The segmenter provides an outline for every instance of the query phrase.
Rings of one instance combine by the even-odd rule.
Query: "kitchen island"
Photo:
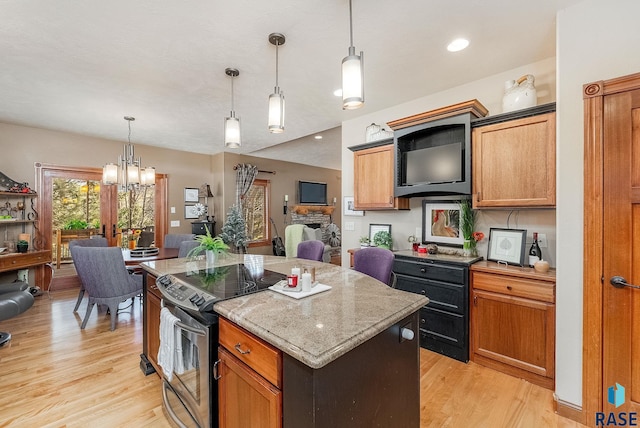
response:
[[[280,257],[248,255],[230,255],[216,262],[216,267],[241,263],[254,273],[264,269],[287,274],[296,266],[315,266],[318,283],[331,286],[330,290],[300,299],[296,299],[270,290],[224,300],[214,305],[215,312],[230,322],[233,331],[264,342],[278,352],[274,376],[282,381],[272,381],[267,387],[279,394],[276,403],[281,403],[281,422],[274,425],[315,427],[332,426],[388,426],[419,427],[419,380],[418,311],[429,301],[425,297],[393,289],[374,279],[353,270],[329,264]],[[186,258],[143,263],[145,271],[155,276],[186,271]],[[225,392],[220,390],[221,414],[226,411]],[[220,346],[219,355],[233,354],[234,350]],[[236,347],[239,359],[245,350],[242,345]],[[223,335],[221,321],[221,343]]]

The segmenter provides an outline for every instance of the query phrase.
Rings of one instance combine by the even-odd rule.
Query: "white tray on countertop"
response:
[[[267,288],[279,293],[296,299],[300,299],[329,290],[332,288],[331,286],[319,283],[314,286],[310,291],[288,291],[287,289],[288,287],[284,281],[282,281]]]

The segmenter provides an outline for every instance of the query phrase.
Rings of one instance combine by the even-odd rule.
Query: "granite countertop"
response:
[[[316,266],[316,280],[332,287],[330,290],[300,299],[296,299],[270,290],[222,301],[214,305],[214,310],[222,316],[242,327],[313,369],[321,368],[429,303],[427,297],[394,289],[368,276],[353,270],[330,264],[299,259],[257,255],[229,255],[216,261],[216,265],[229,265],[239,263],[288,274],[293,266]],[[170,259],[143,263],[143,268],[156,275],[186,271],[186,259]],[[417,332],[414,340],[419,340]]]

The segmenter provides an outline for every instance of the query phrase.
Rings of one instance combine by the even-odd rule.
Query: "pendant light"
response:
[[[231,77],[231,109],[230,116],[225,118],[224,135],[225,146],[229,148],[239,148],[241,145],[240,122],[239,118],[236,117],[234,109],[234,100],[233,79],[239,75],[239,70],[232,68],[225,68],[225,74]]]
[[[117,164],[111,163],[106,164],[103,168],[103,183],[107,185],[117,184],[122,191],[129,190],[137,186],[151,186],[155,185],[155,168],[151,167],[141,168],[141,157],[135,158],[134,147],[131,143],[131,123],[136,118],[129,116],[123,117],[128,123],[128,142],[123,149],[123,154],[119,156]]]
[[[270,43],[276,46],[276,81],[274,91],[269,97],[268,128],[271,133],[282,133],[284,129],[285,99],[278,85],[278,46],[285,44],[285,36],[279,33],[273,33],[269,35],[268,39]]]
[[[350,36],[350,45],[348,51],[348,55],[342,61],[342,87],[343,109],[356,109],[362,107],[364,103],[364,81],[363,58],[363,52],[361,51],[359,56],[355,54],[355,47],[353,46],[352,1],[349,0],[349,14]]]

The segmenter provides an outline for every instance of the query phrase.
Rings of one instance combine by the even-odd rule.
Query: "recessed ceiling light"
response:
[[[340,88],[341,89],[336,89],[333,93],[334,96],[341,97],[342,95],[342,89]]]
[[[456,52],[464,49],[469,46],[469,41],[463,38],[459,38],[454,40],[447,46],[447,50],[451,52]]]
[[[324,137],[321,135],[316,135],[315,134],[314,139],[319,140],[320,140]]]

